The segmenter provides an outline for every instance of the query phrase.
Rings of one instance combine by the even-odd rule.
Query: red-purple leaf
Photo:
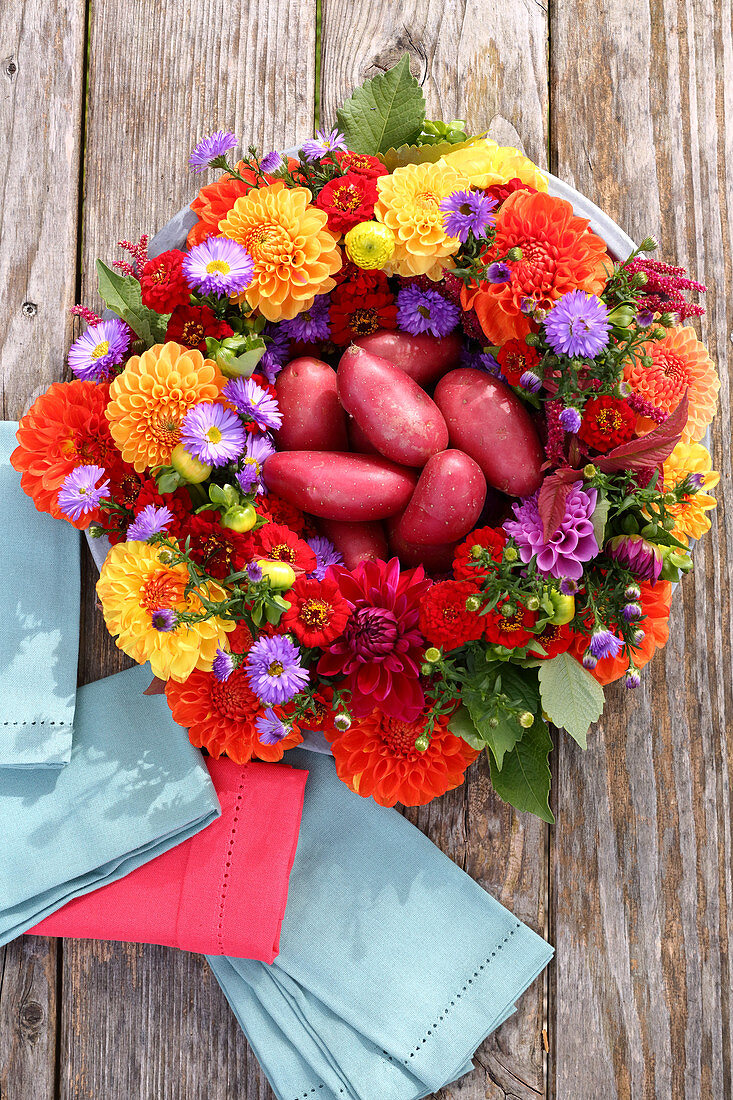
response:
[[[602,471],[608,473],[620,470],[639,470],[650,467],[659,467],[669,456],[680,439],[688,421],[688,396],[686,392],[674,411],[664,422],[648,434],[642,437],[621,445],[602,457],[593,459],[593,463]]]
[[[542,520],[545,540],[549,541],[557,530],[564,516],[566,501],[572,486],[578,479],[577,471],[559,471],[544,479],[539,491],[537,504],[540,516]],[[573,474],[572,481],[567,475]]]
[[[143,695],[147,696],[164,694],[165,692],[166,681],[163,680],[154,676],[149,686],[143,691]]]

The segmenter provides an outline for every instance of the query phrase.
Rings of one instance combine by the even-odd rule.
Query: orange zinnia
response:
[[[311,307],[316,296],[330,291],[336,284],[332,276],[341,268],[341,256],[336,237],[326,229],[327,214],[310,204],[311,192],[302,186],[288,189],[281,180],[267,186],[250,190],[247,195],[237,199],[226,217],[219,224],[219,234],[238,242],[249,252],[255,262],[255,273],[250,285],[235,301],[245,301],[272,322],[291,318]]]
[[[633,649],[633,658],[635,666],[640,669],[649,663],[657,649],[665,645],[669,636],[669,626],[670,602],[672,587],[669,582],[658,581],[654,586],[648,582],[640,583],[641,596],[638,602],[645,617],[639,621],[639,628],[644,631],[644,637],[639,646]],[[629,666],[629,661],[623,649],[616,658],[602,658],[592,671],[592,675],[604,686],[623,677]],[[588,645],[588,638],[577,635],[568,651],[580,661]]]
[[[140,356],[132,356],[123,372],[112,382],[107,413],[112,435],[126,461],[132,464],[137,472],[169,463],[173,449],[180,441],[181,424],[188,411],[197,403],[216,400],[226,381],[214,362],[206,358],[196,349],[188,349],[172,341],[162,345],[155,345]]]
[[[521,305],[528,298],[543,308],[549,308],[553,302],[571,290],[580,289],[592,294],[601,293],[613,267],[604,242],[589,229],[589,220],[574,216],[571,203],[541,192],[533,193],[522,190],[510,194],[497,214],[495,243],[483,256],[487,265],[513,248],[522,248],[522,260],[509,263],[511,278],[506,283],[464,287],[461,294],[463,309],[475,309],[483,329],[491,343],[500,346],[512,339],[523,339],[531,330],[530,319],[521,312]]]
[[[693,329],[687,326],[669,329],[661,341],[645,343],[640,350],[640,355],[650,356],[652,363],[646,367],[637,359],[625,366],[624,375],[631,388],[657,408],[669,413],[676,409],[686,390],[689,402],[689,412],[687,424],[681,438],[684,443],[700,440],[715,414],[720,383],[715,367],[704,345],[699,342]],[[636,429],[644,434],[657,426],[653,420],[640,417]]]
[[[109,386],[88,381],[75,380],[68,383],[53,383],[45,393],[40,395],[20,422],[17,434],[18,446],[11,455],[11,464],[21,475],[21,487],[33,500],[38,510],[66,520],[79,529],[87,528],[92,517],[83,514],[75,522],[62,513],[58,505],[58,492],[68,474],[78,466],[95,464],[104,467],[106,473],[123,472],[122,458],[115,446],[104,414],[109,396]]]
[[[364,797],[373,797],[380,805],[391,806],[398,802],[404,805],[422,805],[462,784],[466,770],[479,754],[463,740],[447,730],[448,716],[441,716],[436,721],[428,748],[422,752],[415,749],[415,741],[423,732],[426,724],[421,718],[414,722],[404,722],[375,711],[357,721],[347,731],[333,734],[324,730],[332,745],[337,775],[352,790]]]

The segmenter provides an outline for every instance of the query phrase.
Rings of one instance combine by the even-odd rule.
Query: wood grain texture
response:
[[[609,691],[605,719],[590,739],[586,755],[566,740],[561,743],[558,763],[559,817],[553,840],[554,935],[557,950],[554,1095],[563,1100],[582,1100],[592,1081],[594,1094],[606,1098],[698,1098],[731,1096],[730,948],[731,944],[731,633],[732,535],[730,364],[733,280],[730,214],[733,197],[733,58],[730,3],[707,0],[676,4],[670,0],[635,5],[633,15],[621,0],[592,5],[566,0],[552,10],[551,124],[557,172],[602,206],[637,240],[651,231],[662,241],[658,256],[688,266],[709,287],[702,333],[724,382],[712,441],[716,466],[723,474],[713,532],[695,549],[695,572],[675,595],[670,642],[644,675],[642,690],[632,697],[617,688]]]
[[[539,163],[547,165],[548,74],[546,60],[547,19],[545,10],[538,4],[489,5],[461,0],[415,0],[397,5],[388,0],[363,5],[355,22],[351,0],[322,0],[321,120],[330,126],[338,106],[358,83],[395,63],[406,50],[411,54],[411,69],[424,88],[429,118],[466,118],[471,131],[487,130],[500,142],[520,146]],[[475,879],[530,926],[543,933],[547,922],[547,827],[529,815],[515,813],[496,798],[491,788],[485,759],[472,767],[465,786],[424,808],[407,812],[410,819]],[[533,1100],[546,1094],[542,1034],[545,1018],[546,979],[539,979],[522,998],[517,1013],[477,1051],[475,1072],[440,1092],[442,1100],[501,1100],[505,1097]]]
[[[41,1100],[54,1096],[57,1058],[57,1022],[59,1007],[57,999],[57,944],[53,941],[37,937],[20,938],[0,950],[0,1097],[4,1100],[22,1100],[37,1096]]]

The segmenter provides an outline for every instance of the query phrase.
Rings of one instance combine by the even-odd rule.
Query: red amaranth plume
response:
[[[144,266],[148,261],[148,253],[147,249],[149,238],[149,234],[143,234],[136,245],[126,240],[119,240],[117,245],[129,253],[133,262],[123,261],[114,261],[112,266],[118,270],[124,275],[132,275],[137,276]]]
[[[101,323],[102,319],[92,310],[80,304],[76,304],[68,310],[72,315],[80,318],[85,321],[88,325],[93,326]]]
[[[703,306],[687,301],[682,293],[683,289],[703,293],[707,290],[706,286],[687,277],[687,271],[682,267],[676,267],[657,260],[637,258],[628,264],[627,269],[630,274],[645,273],[647,281],[640,291],[640,307],[652,313],[674,313],[678,315],[681,324],[689,317],[702,315],[706,312]]]

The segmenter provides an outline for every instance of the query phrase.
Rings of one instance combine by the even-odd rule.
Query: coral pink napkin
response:
[[[224,758],[205,760],[222,807],[222,815],[202,831],[114,883],[72,901],[31,929],[28,934],[152,943],[213,955],[226,955],[272,963],[279,952],[280,929],[286,906],[289,878],[297,846],[307,771],[278,764],[255,762],[242,766]]]

